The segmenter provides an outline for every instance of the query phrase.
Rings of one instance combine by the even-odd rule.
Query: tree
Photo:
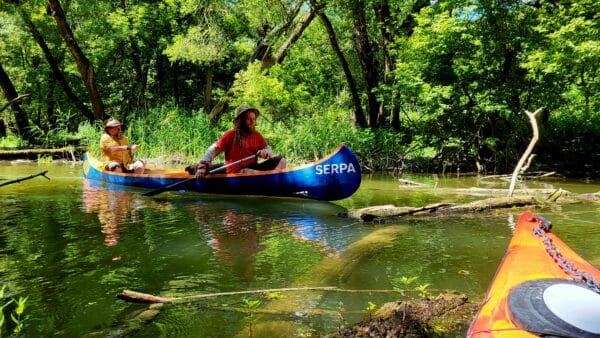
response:
[[[2,88],[4,95],[6,99],[10,104],[11,108],[14,113],[18,135],[31,142],[33,138],[31,132],[29,125],[29,121],[27,113],[22,109],[20,105],[22,103],[18,99],[19,95],[8,75],[5,71],[1,63],[0,64],[0,87]]]
[[[89,121],[94,121],[94,116],[88,107],[86,107],[75,93],[63,75],[62,71],[60,70],[58,61],[54,57],[43,36],[33,23],[28,14],[23,8],[19,6],[18,1],[16,1],[19,13],[29,31],[41,49],[51,70],[54,79],[58,82],[69,99]],[[48,119],[52,120],[54,119],[50,118]]]
[[[80,48],[66,19],[66,16],[58,0],[48,0],[48,14],[54,17],[60,34],[65,42],[71,53],[79,71],[90,99],[94,115],[94,119],[104,119],[104,106],[96,85],[94,77],[94,68],[92,64]]]

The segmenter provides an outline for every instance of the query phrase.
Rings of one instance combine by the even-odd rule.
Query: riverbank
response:
[[[15,160],[38,160],[42,158],[65,159],[76,161],[81,160],[87,148],[84,146],[65,146],[67,147],[53,148],[29,148],[25,149],[9,148],[0,149],[0,160],[12,161]]]

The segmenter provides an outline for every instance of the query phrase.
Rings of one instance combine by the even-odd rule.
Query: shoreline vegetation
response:
[[[351,112],[340,109],[307,118],[280,120],[268,112],[262,113],[258,127],[276,153],[286,156],[291,167],[321,159],[343,142],[356,154],[364,173],[390,172],[397,176],[407,173],[422,173],[468,175],[502,175],[512,172],[519,156],[515,149],[524,147],[533,130],[533,135],[528,148],[527,163],[521,163],[528,171],[552,172],[561,177],[593,179],[600,177],[600,167],[589,164],[600,159],[590,155],[586,160],[572,161],[576,154],[558,159],[549,152],[542,133],[538,131],[536,115],[541,109],[533,113],[525,112],[529,116],[530,128],[519,135],[522,144],[484,161],[448,144],[440,147],[415,139],[411,142],[404,142],[404,138],[394,130],[389,128],[363,129],[347,122],[352,120]],[[218,124],[213,124],[203,112],[193,112],[177,107],[164,106],[149,111],[144,118],[133,118],[126,120],[124,133],[141,148],[135,155],[148,161],[151,167],[182,167],[197,162],[204,152],[222,133],[231,128],[231,116],[224,116]],[[0,138],[0,160],[41,160],[51,162],[56,159],[79,161],[87,150],[95,157],[100,155],[99,142],[103,129],[100,120],[95,123],[83,122],[73,131],[60,130],[50,134],[38,145],[33,146],[11,134]]]

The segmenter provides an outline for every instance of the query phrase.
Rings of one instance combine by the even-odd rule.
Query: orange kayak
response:
[[[550,225],[545,219],[527,211],[520,218],[505,255],[488,289],[482,306],[470,327],[467,336],[475,338],[490,337],[532,337],[545,336],[568,337],[600,337],[600,271],[576,253],[550,231]]]

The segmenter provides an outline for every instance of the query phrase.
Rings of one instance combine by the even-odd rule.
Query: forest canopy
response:
[[[348,0],[241,0],[235,1],[155,0],[88,1],[78,0],[3,0],[0,4],[0,141],[14,136],[22,146],[65,144],[93,129],[98,134],[102,121],[113,115],[129,123],[129,135],[142,143],[148,155],[180,153],[184,156],[197,157],[230,123],[234,108],[245,102],[261,109],[261,126],[273,147],[291,156],[313,159],[340,143],[349,144],[369,169],[407,168],[417,170],[498,172],[512,167],[531,138],[531,128],[524,112],[544,108],[538,119],[541,134],[536,165],[543,168],[591,176],[599,163],[600,119],[600,2],[593,0],[550,1],[540,0],[503,0],[489,1],[449,0],[427,1]]]

